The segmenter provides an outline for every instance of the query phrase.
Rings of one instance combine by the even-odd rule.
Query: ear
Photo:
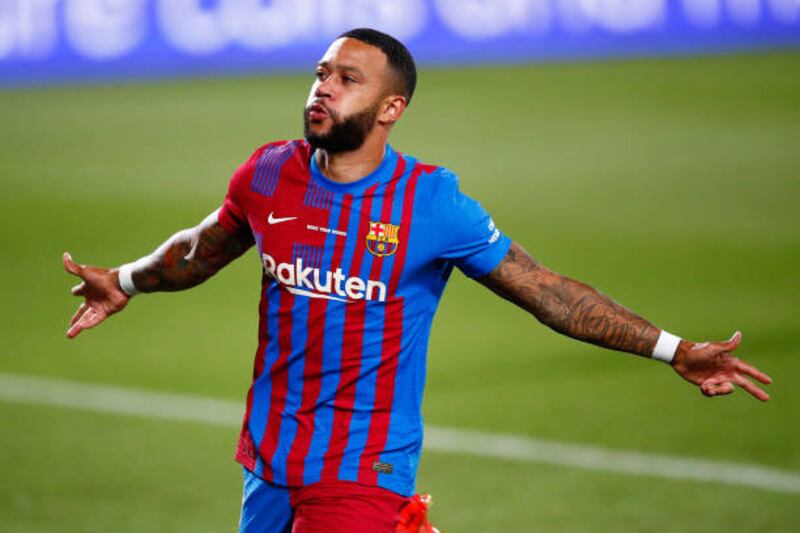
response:
[[[377,120],[379,124],[391,126],[395,122],[399,120],[406,108],[407,104],[406,98],[401,95],[391,95],[384,98]]]

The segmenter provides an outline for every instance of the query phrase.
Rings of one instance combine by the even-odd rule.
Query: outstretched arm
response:
[[[217,218],[218,210],[204,219],[198,226],[178,232],[170,238],[151,254],[133,263],[131,274],[132,281],[138,292],[178,291],[196,286],[208,279],[229,263],[243,254],[253,243],[252,235],[248,232],[233,234],[220,225]]]
[[[151,254],[128,266],[132,282],[137,292],[176,291],[186,289],[200,284],[247,250],[253,243],[252,236],[245,232],[233,234],[219,225],[216,210],[195,227],[178,232],[169,239]],[[71,320],[67,336],[74,339],[82,330],[93,327],[124,308],[131,297],[120,286],[119,268],[110,269],[76,264],[67,252],[63,260],[66,271],[83,279],[73,290],[71,294],[84,297],[84,301]]]
[[[491,273],[478,280],[493,291],[533,314],[539,321],[558,332],[580,340],[611,349],[650,357],[657,343],[661,330],[592,287],[549,270],[534,259],[518,244],[512,243],[507,256]],[[765,401],[770,397],[746,377],[748,376],[766,384],[772,382],[769,377],[751,366],[730,355],[742,339],[738,331],[728,342],[697,343],[681,340],[671,365],[686,380],[699,386],[704,394],[712,396],[732,393],[736,384],[757,398]]]

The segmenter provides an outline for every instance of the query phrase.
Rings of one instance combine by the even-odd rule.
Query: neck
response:
[[[351,183],[369,175],[380,165],[384,157],[386,146],[386,136],[368,135],[363,145],[354,151],[335,153],[330,153],[322,149],[315,150],[316,162],[321,172],[328,178],[335,182],[342,183]]]

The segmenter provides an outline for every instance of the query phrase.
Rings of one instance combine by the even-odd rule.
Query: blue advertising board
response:
[[[563,60],[617,56],[698,53],[771,46],[800,46],[800,0],[0,0],[0,86],[184,75],[282,71],[311,67],[333,37],[350,28],[364,26],[379,28],[405,41],[421,64],[457,64]]]

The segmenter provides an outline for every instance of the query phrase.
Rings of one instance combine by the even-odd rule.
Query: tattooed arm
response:
[[[217,220],[217,210],[195,227],[178,232],[152,253],[133,264],[132,279],[139,292],[176,291],[190,288],[203,282],[233,260],[243,254],[253,243],[252,236],[245,232],[233,234],[223,228]],[[107,317],[120,311],[126,306],[130,297],[119,288],[119,270],[76,264],[66,252],[63,261],[68,272],[81,278],[81,283],[72,288],[72,294],[83,297],[84,301],[71,320],[67,336],[74,339],[82,330],[96,326]]]
[[[651,354],[660,333],[659,329],[588,285],[560,275],[546,268],[535,260],[518,244],[512,243],[507,255],[493,271],[479,281],[498,294],[533,314],[539,321],[556,331],[574,338],[612,349],[647,356]]]
[[[536,261],[519,244],[513,243],[508,253],[501,263],[489,274],[478,280],[496,293],[533,314],[539,321],[558,332],[580,340],[607,348],[650,357],[660,334],[660,329],[588,285],[553,272]],[[737,332],[729,341],[696,343],[682,340],[673,360],[673,367],[684,379],[699,386],[705,395],[712,396],[732,393],[736,384],[764,402],[770,397],[745,376],[751,377],[765,384],[772,382],[768,376],[730,354],[741,342],[741,334]]]
[[[245,252],[253,244],[252,235],[248,233],[231,234],[221,226],[217,220],[217,210],[211,214],[196,227],[184,230],[175,234],[150,255],[138,261],[132,273],[132,281],[139,292],[177,291],[187,289],[200,284]]]

